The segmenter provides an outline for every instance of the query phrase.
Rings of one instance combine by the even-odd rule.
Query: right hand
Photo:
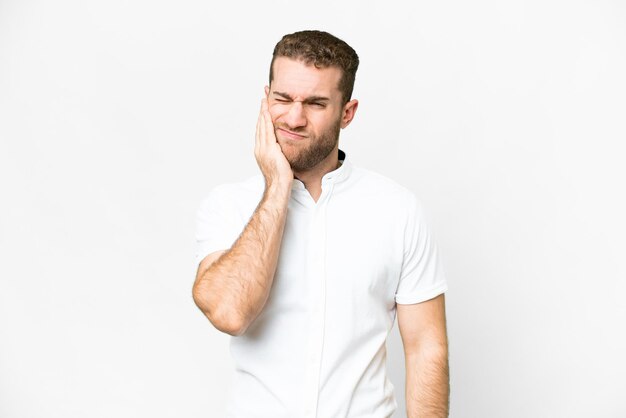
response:
[[[268,187],[275,184],[278,185],[291,186],[294,177],[293,172],[289,163],[282,151],[278,143],[275,135],[274,126],[268,108],[268,102],[266,97],[264,97],[261,104],[261,108],[256,128],[255,151],[255,157],[265,179],[266,185]]]

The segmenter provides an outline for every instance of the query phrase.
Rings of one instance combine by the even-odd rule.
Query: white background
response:
[[[252,153],[256,117],[274,44],[286,33],[308,28],[326,29],[350,43],[362,57],[355,92],[361,104],[354,123],[342,133],[341,145],[355,164],[383,173],[414,190],[426,207],[445,261],[450,290],[447,294],[452,392],[451,417],[626,417],[624,387],[626,344],[625,223],[626,5],[617,1],[444,1],[392,4],[361,2],[252,2],[166,1],[0,0],[0,418],[166,417],[221,417],[231,366],[227,336],[213,329],[192,302],[195,212],[202,198],[216,184],[243,179],[258,172]],[[396,417],[404,416],[402,347],[395,329],[389,343],[390,371],[400,406]]]

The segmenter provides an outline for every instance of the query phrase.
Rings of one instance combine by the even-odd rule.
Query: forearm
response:
[[[408,418],[443,418],[448,417],[449,405],[449,373],[447,344],[442,344],[437,348],[407,356],[406,361],[406,405]]]
[[[274,184],[267,187],[261,201],[240,236],[229,250],[203,270],[199,271],[194,288],[194,299],[199,307],[217,328],[232,335],[240,335],[260,313],[268,298],[276,268],[285,223],[291,185],[278,185]]]

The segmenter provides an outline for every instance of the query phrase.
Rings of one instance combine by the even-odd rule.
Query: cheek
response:
[[[285,107],[279,104],[275,104],[269,106],[268,110],[270,114],[273,123],[275,123],[277,119],[279,119],[285,112]]]
[[[337,123],[337,119],[333,116],[320,114],[314,116],[309,120],[312,122],[311,124],[317,132],[324,132],[330,129]]]

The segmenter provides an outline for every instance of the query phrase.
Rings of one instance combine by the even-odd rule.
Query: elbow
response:
[[[234,337],[240,336],[244,334],[247,328],[243,326],[235,324],[233,325],[228,325],[222,328],[219,328],[214,324],[215,327],[222,332]]]
[[[446,341],[437,341],[430,344],[425,344],[422,350],[422,356],[436,360],[447,360],[448,356],[448,347]]]
[[[203,311],[213,326],[218,330],[231,336],[235,337],[243,335],[247,329],[247,325],[243,321],[239,320],[237,316],[232,313],[222,312],[218,312],[212,315],[210,315],[206,312]]]
[[[231,310],[225,310],[216,304],[211,302],[205,293],[198,284],[195,284],[193,288],[192,294],[194,302],[214,327],[221,332],[225,333],[232,336],[239,336],[245,333],[248,325],[243,321]]]
[[[448,363],[448,348],[446,340],[437,342],[424,343],[410,349],[405,350],[405,356],[407,359],[414,360],[418,362],[423,362],[443,365]]]

